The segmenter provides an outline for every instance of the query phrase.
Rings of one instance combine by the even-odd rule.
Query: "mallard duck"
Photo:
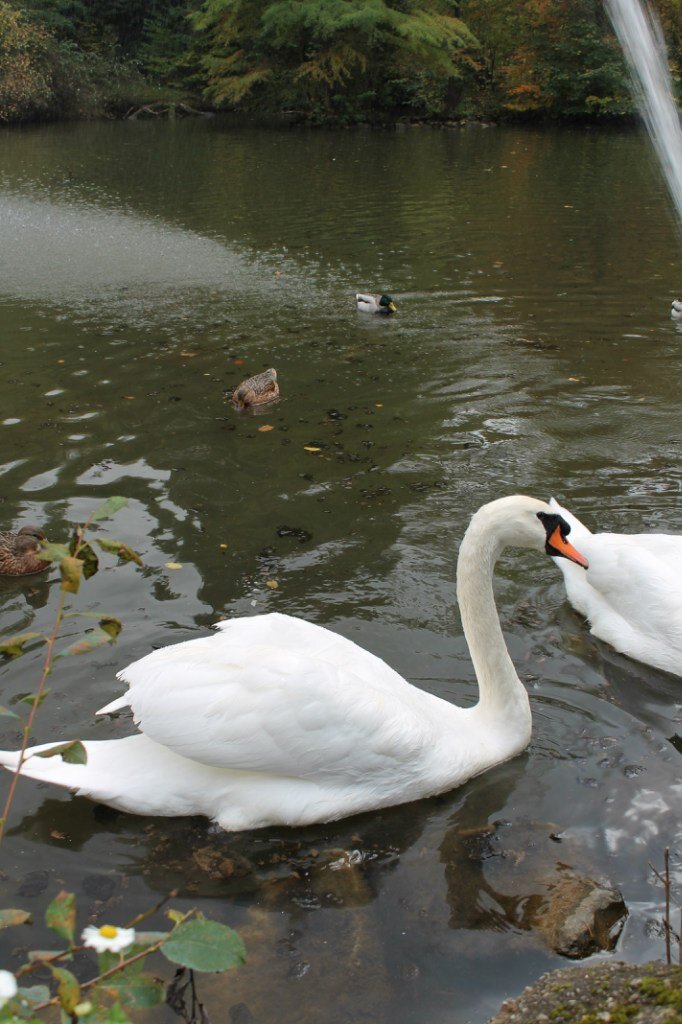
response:
[[[544,502],[516,495],[484,505],[473,517],[458,552],[457,593],[464,630],[479,685],[479,703],[464,709],[410,684],[381,659],[331,631],[303,619],[277,613],[220,621],[215,634],[155,650],[118,674],[129,690],[97,712],[104,715],[130,707],[140,732],[126,738],[85,742],[87,764],[33,756],[55,744],[31,747],[21,773],[62,786],[130,813],[167,816],[206,815],[228,831],[277,825],[304,826],[442,793],[523,751],[532,735],[529,698],[507,651],[495,605],[492,581],[495,560],[508,544],[566,557],[585,567],[587,560],[566,541],[570,527]],[[0,763],[11,770],[17,766],[17,752],[0,752]]]
[[[7,532],[0,533],[0,575],[19,576],[27,575],[43,571],[49,568],[50,562],[36,557],[41,548],[41,541],[45,540],[45,533],[38,527],[31,524],[20,529],[17,533]]]
[[[682,319],[682,300],[676,299],[672,301],[671,310],[671,317],[674,319]]]
[[[375,314],[390,315],[396,311],[396,306],[391,296],[387,294],[377,295],[357,293],[356,296],[357,309],[361,312]]]
[[[231,399],[236,408],[243,409],[266,404],[275,400],[279,397],[279,387],[277,381],[277,372],[273,367],[241,382],[232,394]]]
[[[549,504],[570,525],[572,538],[589,560],[589,570],[577,572],[563,560],[557,562],[563,574],[569,603],[589,621],[591,633],[610,644],[621,654],[682,677],[682,536],[659,533],[641,534],[594,533],[551,497]]]

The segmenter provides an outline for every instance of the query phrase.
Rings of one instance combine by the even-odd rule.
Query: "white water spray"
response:
[[[638,104],[659,159],[678,216],[678,224],[682,229],[682,133],[678,112],[674,101],[665,45],[659,21],[656,14],[645,0],[605,0],[606,6],[629,65]]]

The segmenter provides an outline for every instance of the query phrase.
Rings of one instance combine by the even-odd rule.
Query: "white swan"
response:
[[[682,320],[682,300],[674,299],[671,305],[671,317],[676,320]]]
[[[565,559],[558,562],[563,574],[568,598],[573,607],[589,620],[591,633],[611,644],[618,652],[682,677],[682,536],[665,534],[637,534],[593,533],[551,497],[550,506],[571,525],[572,539],[589,561],[588,572],[576,571]]]
[[[380,659],[329,630],[294,617],[272,614],[219,622],[217,634],[158,649],[118,673],[130,689],[100,711],[106,714],[130,705],[141,732],[128,738],[86,742],[87,765],[65,764],[60,757],[28,757],[22,774],[57,784],[114,807],[138,814],[175,816],[204,814],[229,831],[277,824],[305,825],[429,796],[447,790],[524,750],[531,736],[529,699],[507,652],[494,601],[492,576],[497,555],[509,544],[560,554],[586,565],[585,559],[566,541],[567,525],[542,501],[514,495],[485,505],[474,515],[462,543],[458,563],[458,596],[463,624],[481,693],[476,706],[462,709],[411,685]],[[17,753],[3,752],[0,762],[9,769],[17,765]],[[55,743],[29,749],[32,756]]]

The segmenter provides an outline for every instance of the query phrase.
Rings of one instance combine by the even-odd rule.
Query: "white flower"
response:
[[[0,1007],[2,1007],[17,994],[18,989],[17,982],[14,975],[10,972],[5,970],[0,970]]]
[[[135,942],[135,928],[121,928],[111,925],[104,925],[100,927],[90,926],[85,928],[82,934],[82,942],[87,947],[95,949],[98,953],[107,952],[119,953]]]

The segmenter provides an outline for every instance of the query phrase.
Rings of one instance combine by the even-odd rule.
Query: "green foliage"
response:
[[[48,1011],[52,1020],[55,1008],[59,1008],[63,1020],[81,1021],[85,1024],[132,1024],[126,1011],[148,1010],[162,1004],[166,997],[177,999],[178,972],[166,991],[166,985],[144,969],[148,957],[161,952],[169,962],[189,968],[192,991],[195,983],[191,972],[221,972],[243,963],[246,955],[243,943],[235,931],[224,925],[207,919],[195,909],[185,912],[170,910],[167,915],[172,924],[171,931],[136,933],[133,928],[123,930],[112,926],[86,928],[82,937],[82,947],[75,944],[77,908],[74,894],[62,891],[50,903],[45,914],[46,924],[68,942],[66,948],[54,951],[33,950],[18,974],[19,979],[37,969],[49,969],[53,984],[19,987],[16,995],[0,1008],[0,1023],[5,1024],[39,1024],[41,1011]],[[97,972],[87,980],[79,981],[63,964],[76,950],[101,949],[97,956]],[[21,910],[12,909],[0,912],[0,928],[30,922],[30,915]]]
[[[237,966],[245,961],[246,953],[243,943],[236,932],[220,923],[208,920],[200,914],[191,919],[180,921],[169,938],[162,944],[161,951],[172,962],[188,968],[204,972],[221,972]]]
[[[45,913],[45,924],[72,944],[75,932],[76,912],[76,903],[74,894],[61,890],[48,906]]]
[[[203,61],[208,75],[207,93],[217,104],[275,109],[293,105],[311,115],[331,118],[371,116],[376,112],[414,107],[416,95],[433,113],[445,110],[448,85],[460,76],[470,48],[476,45],[474,37],[455,13],[456,5],[447,0],[300,0],[206,0],[194,22],[206,35],[207,54]]]
[[[41,27],[33,23],[10,4],[0,0],[0,121],[10,121],[39,116],[48,109],[52,93],[52,66],[49,34]]]

